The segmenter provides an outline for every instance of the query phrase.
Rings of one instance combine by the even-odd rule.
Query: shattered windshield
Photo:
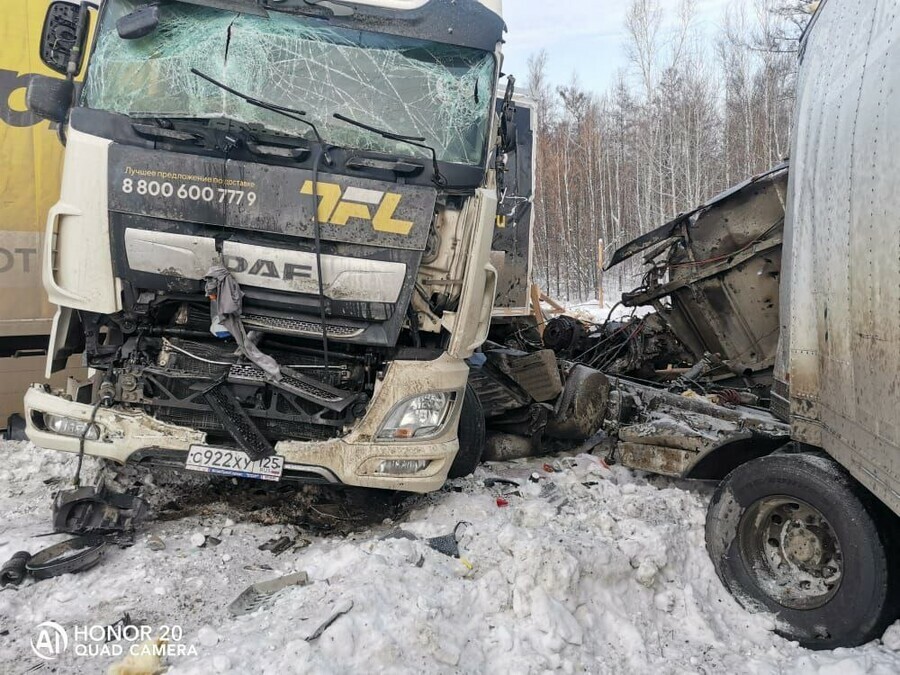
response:
[[[495,64],[493,55],[479,50],[408,38],[333,27],[319,19],[273,13],[267,18],[174,2],[161,4],[159,29],[138,41],[118,38],[115,20],[143,5],[132,0],[114,0],[105,8],[84,93],[85,106],[140,117],[227,118],[295,136],[312,137],[308,126],[251,105],[190,73],[192,67],[250,96],[275,104],[305,110],[326,141],[339,146],[404,155],[428,157],[431,153],[349,125],[333,118],[335,112],[394,134],[421,136],[436,150],[440,161],[474,165],[483,163],[491,110]]]

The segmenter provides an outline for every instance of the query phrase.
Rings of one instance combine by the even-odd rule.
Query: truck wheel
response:
[[[806,453],[765,456],[742,465],[727,476],[714,493],[706,519],[706,546],[719,578],[744,607],[752,611],[769,611],[777,616],[779,634],[813,650],[857,646],[881,636],[891,622],[900,614],[898,595],[900,568],[891,568],[890,536],[886,519],[882,528],[876,503],[839,465],[827,458]]]
[[[460,448],[449,472],[449,478],[460,478],[472,474],[480,463],[485,446],[485,420],[483,408],[477,395],[471,385],[467,385],[465,392],[458,431]]]

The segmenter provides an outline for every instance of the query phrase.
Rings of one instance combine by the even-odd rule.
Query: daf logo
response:
[[[340,226],[346,226],[351,218],[371,222],[375,231],[408,236],[414,226],[413,222],[395,219],[396,212],[402,200],[402,194],[351,187],[343,188],[339,185],[321,181],[317,183],[318,209],[319,222]],[[307,179],[300,191],[302,195],[313,196],[313,182]]]
[[[234,274],[246,274],[271,279],[281,279],[289,282],[295,279],[313,279],[312,265],[285,263],[280,268],[274,261],[263,259],[258,259],[252,262],[244,257],[233,255],[223,255],[225,267]]]

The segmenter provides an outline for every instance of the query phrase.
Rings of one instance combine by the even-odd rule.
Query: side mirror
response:
[[[26,91],[26,105],[28,109],[40,118],[61,124],[65,123],[74,95],[74,82],[68,79],[62,79],[40,75],[33,75],[28,83]]]
[[[55,1],[50,4],[45,15],[40,44],[40,58],[49,68],[63,75],[68,75],[68,68],[74,52],[76,56],[76,72],[71,74],[73,76],[80,72],[83,54],[79,41],[84,41],[87,32],[81,24],[87,17],[82,15],[80,6],[69,2],[61,1]]]
[[[117,20],[116,25],[117,33],[121,39],[129,40],[140,39],[154,32],[157,28],[159,24],[159,9],[158,5],[149,5],[136,10],[124,16]]]
[[[516,121],[516,106],[514,100],[516,78],[511,75],[508,78],[505,94],[499,107],[500,119],[500,151],[504,153],[512,153],[518,146],[518,131]]]

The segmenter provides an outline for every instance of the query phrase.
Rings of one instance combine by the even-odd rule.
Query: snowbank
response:
[[[256,547],[294,528],[284,525],[264,526],[247,521],[235,510],[215,506],[176,521],[149,523],[131,549],[111,551],[99,568],[0,593],[0,630],[9,631],[0,644],[0,662],[19,673],[38,662],[29,645],[36,624],[49,619],[66,626],[91,622],[112,623],[127,611],[137,623],[180,626],[198,654],[168,659],[171,675],[222,673],[331,672],[606,672],[893,673],[900,671],[900,623],[889,630],[883,641],[852,650],[812,653],[773,634],[771,617],[748,614],[727,594],[715,575],[704,548],[703,522],[708,494],[701,488],[609,469],[590,456],[549,459],[556,471],[544,472],[544,460],[483,467],[476,476],[453,483],[442,492],[419,499],[404,520],[345,536],[315,537],[309,547],[275,556]],[[71,459],[20,444],[6,444],[0,476],[0,558],[24,548],[33,552],[57,539],[31,537],[49,530],[50,477],[69,478]],[[226,607],[248,584],[296,571],[308,571],[312,584],[283,591],[267,609],[231,618]],[[461,559],[446,557],[420,540],[384,537],[399,528],[423,538],[449,534],[461,521]],[[57,672],[102,672],[114,658],[80,659],[68,653],[60,659]],[[313,642],[306,640],[337,606],[351,600],[354,606]],[[199,548],[190,541],[198,533],[218,536],[222,544]],[[499,475],[522,482],[520,487],[499,483],[486,487],[485,478]],[[147,547],[150,534],[166,542],[163,551]]]

